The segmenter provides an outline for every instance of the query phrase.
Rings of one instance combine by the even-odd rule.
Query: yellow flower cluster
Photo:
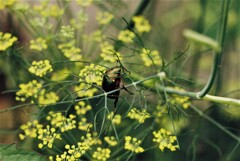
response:
[[[61,38],[65,39],[69,39],[74,38],[74,28],[73,28],[70,26],[61,26],[61,31],[60,29],[61,37]]]
[[[37,76],[42,77],[53,70],[49,60],[41,60],[39,61],[33,61],[31,66],[29,67],[28,71],[31,73],[36,75]]]
[[[22,102],[26,100],[26,99],[30,97],[34,97],[36,98],[38,94],[38,93],[42,87],[42,84],[37,82],[36,80],[32,80],[32,81],[26,84],[20,84],[19,86],[20,90],[16,92],[16,98],[14,98],[18,101],[22,101]]]
[[[96,84],[101,87],[102,83],[103,72],[107,69],[105,68],[97,65],[91,64],[87,66],[86,66],[81,70],[79,75],[80,77],[79,81],[81,81],[79,82],[85,81],[90,84]]]
[[[81,139],[82,140],[83,140],[84,145],[89,146],[89,148],[93,145],[100,145],[103,143],[101,141],[97,135],[97,134],[95,131],[93,134],[89,133],[86,134],[86,136],[82,136]]]
[[[69,75],[70,71],[68,69],[64,68],[58,71],[54,71],[54,72],[51,77],[51,80],[54,81],[61,81],[66,79]]]
[[[165,130],[165,129],[162,128],[158,131],[153,131],[154,139],[153,137],[153,142],[155,142],[159,144],[159,149],[162,151],[166,148],[170,149],[172,151],[177,151],[175,150],[179,148],[179,146],[177,145],[172,144],[177,140],[177,137],[176,136],[172,136],[170,132]]]
[[[170,100],[171,98],[170,102],[173,104],[177,104],[180,105],[185,109],[189,108],[191,104],[189,98],[189,97],[172,94]],[[177,90],[179,90],[183,91],[185,90],[179,87],[173,87]]]
[[[97,159],[99,161],[106,161],[109,157],[110,159],[110,156],[111,150],[107,148],[104,148],[98,147],[96,151],[94,152],[92,156],[93,156],[93,158]]]
[[[139,123],[144,123],[145,121],[145,119],[150,118],[150,115],[145,109],[141,110],[142,111],[135,109],[137,108],[132,108],[127,115],[128,118],[129,116],[129,118],[137,120]]]
[[[13,6],[16,0],[0,0],[0,10],[5,9],[5,8]],[[0,44],[0,46],[1,46],[1,45]]]
[[[54,128],[50,128],[50,127],[48,124],[47,127],[44,129],[39,129],[38,132],[38,139],[43,141],[41,142],[43,143],[39,143],[38,146],[40,149],[44,147],[45,146],[49,147],[47,148],[52,148],[53,144],[53,143],[55,140],[56,139],[60,140],[62,139],[59,133],[56,133],[56,129]]]
[[[119,40],[125,43],[129,43],[133,42],[134,36],[135,38],[135,35],[132,31],[128,30],[124,30],[120,31],[120,32],[118,36],[118,40]]]
[[[98,42],[102,42],[104,40],[105,36],[102,32],[101,30],[97,30],[95,31],[91,34],[91,38],[92,37],[94,41]]]
[[[79,5],[83,7],[86,7],[91,5],[93,1],[94,0],[76,0]]]
[[[38,38],[35,40],[30,40],[30,49],[34,50],[41,51],[44,49],[47,49],[48,45],[47,47],[46,40],[42,38]]]
[[[16,37],[11,35],[10,33],[6,33],[0,32],[0,51],[3,51],[12,46],[15,41],[17,41],[17,38]]]
[[[68,118],[64,116],[61,112],[53,113],[55,112],[51,111],[48,113],[48,117],[47,115],[46,120],[50,121],[51,125],[55,128],[60,128],[61,132],[63,132],[71,130],[76,128],[76,119],[75,121],[76,116],[72,114],[70,114]]]
[[[104,139],[110,146],[116,146],[118,143],[115,137],[113,136],[105,136]]]
[[[148,32],[151,30],[151,27],[147,19],[146,19],[142,16],[134,16],[133,19],[132,19],[135,25],[134,28],[135,26],[135,28],[139,33]]]
[[[92,108],[89,104],[85,105],[87,104],[83,101],[81,101],[77,103],[78,104],[74,106],[74,110],[75,109],[77,114],[80,115],[85,115],[87,111],[91,110]]]
[[[71,41],[67,43],[60,44],[58,47],[69,60],[74,61],[78,61],[82,59],[82,55],[80,55],[81,50],[80,48],[76,48],[75,45],[74,47],[75,41]]]
[[[45,17],[58,17],[63,15],[64,11],[64,10],[60,8],[56,5],[55,4],[51,5],[49,5],[49,2],[51,1],[42,1],[40,5],[36,5],[32,8],[36,11],[42,16]]]
[[[59,100],[59,96],[54,92],[47,92],[45,91],[47,90],[43,89],[39,92],[38,97],[38,104],[41,106],[55,103]]]
[[[78,142],[77,145],[78,146],[72,145],[71,146],[68,144],[64,147],[68,150],[64,152],[61,156],[57,155],[56,157],[56,161],[78,161],[81,156],[87,151],[85,150],[89,150],[87,148],[83,146],[81,142]]]
[[[83,32],[83,30],[86,25],[88,21],[88,15],[82,10],[80,10],[76,15],[76,17],[72,19],[70,19],[70,22],[71,26],[75,28],[75,29],[79,29],[77,30],[81,32],[82,30]]]
[[[20,129],[24,131],[24,134],[20,133],[19,136],[20,140],[23,140],[28,136],[32,138],[37,138],[38,133],[38,129],[39,130],[43,128],[43,125],[41,124],[39,124],[38,120],[33,120],[32,122],[28,122],[25,124],[21,125]]]
[[[83,131],[87,131],[91,129],[93,127],[92,123],[87,123],[87,119],[84,117],[83,116],[78,124],[78,129]]]
[[[125,149],[136,153],[140,153],[144,151],[144,149],[140,146],[139,145],[141,144],[141,140],[138,140],[137,138],[129,136],[125,136],[125,143],[124,147]]]
[[[121,115],[117,114],[114,115],[114,112],[110,112],[107,116],[107,119],[110,120],[111,120],[111,122],[115,125],[119,125],[120,124],[122,119]]]
[[[77,146],[73,145],[70,146],[69,144],[65,145],[66,151],[64,151],[64,153],[60,155],[56,155],[56,161],[79,161],[79,158],[89,150],[90,150],[92,145],[95,145],[99,143],[97,139],[93,138],[91,133],[87,133],[85,138],[84,135],[81,139],[81,142],[79,142],[78,141]],[[53,160],[53,156],[52,156],[48,158],[52,161]],[[95,137],[95,134],[94,135]]]
[[[116,62],[117,58],[117,55],[119,59],[122,60],[122,57],[120,52],[115,52],[114,47],[114,46],[110,44],[106,41],[104,41],[104,42],[100,44],[100,47],[101,51],[100,55],[103,59],[105,61],[112,62],[110,63]]]
[[[92,87],[90,84],[82,83],[79,84],[81,85],[74,87],[74,91],[77,93],[78,97],[82,98],[83,97],[92,97],[94,94],[95,93],[98,91],[97,88]]]
[[[98,12],[97,15],[96,19],[100,25],[105,25],[109,23],[110,23],[113,18],[113,15],[111,13],[104,11],[106,12]]]
[[[150,66],[155,64],[156,65],[162,65],[162,60],[160,56],[158,51],[156,50],[150,51],[149,49],[143,48],[140,54],[145,66],[149,67]]]

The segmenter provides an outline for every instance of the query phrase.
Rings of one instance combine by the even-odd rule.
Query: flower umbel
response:
[[[135,22],[135,27],[136,29],[139,33],[148,32],[151,30],[151,27],[147,19],[146,19],[142,16],[134,16],[133,19],[134,24]]]
[[[15,41],[17,41],[17,38],[16,37],[11,35],[10,33],[6,33],[0,32],[0,51],[3,51],[12,46]]]
[[[114,112],[110,112],[107,116],[107,119],[113,121],[111,122],[115,125],[119,125],[120,124],[122,119],[121,115],[117,114],[114,114]]]
[[[115,137],[113,136],[105,136],[104,139],[110,146],[114,146],[117,145],[118,142],[117,141]]]
[[[16,96],[17,94],[16,99],[18,101],[22,101],[22,102],[26,100],[26,99],[30,97],[34,97],[36,98],[38,93],[42,87],[42,84],[37,82],[36,80],[32,80],[32,81],[26,84],[20,84],[19,86],[20,90],[16,92]]]
[[[58,95],[54,92],[46,92],[46,90],[44,89],[42,89],[38,96],[38,102],[41,106],[44,105],[52,104],[56,103],[59,99]]]
[[[97,149],[93,154],[93,158],[94,158],[100,161],[106,161],[109,157],[110,159],[110,156],[111,150],[107,148],[103,148],[99,147]]]
[[[135,36],[135,35],[132,31],[128,30],[123,30],[122,32],[121,30],[118,36],[118,40],[119,40],[125,43],[129,43],[133,42],[133,40]]]
[[[48,49],[47,48],[46,40],[42,38],[38,38],[35,40],[31,40],[30,43],[30,49],[34,50],[41,51],[44,49]]]
[[[42,143],[39,143],[38,146],[40,149],[44,147],[42,146],[47,146],[48,148],[52,148],[53,144],[53,143],[56,139],[60,140],[62,139],[60,134],[58,133],[56,133],[56,129],[54,128],[50,128],[50,127],[48,124],[47,127],[44,129],[42,129],[38,130],[38,135],[39,133],[38,138],[40,140],[42,140]]]
[[[19,134],[19,136],[20,140],[24,140],[26,136],[28,136],[32,138],[37,138],[38,130],[42,129],[43,127],[43,125],[41,124],[39,124],[38,120],[33,120],[32,122],[28,122],[25,124],[21,125],[20,129],[24,131],[24,134],[20,133],[22,134]]]
[[[77,94],[79,98],[80,97],[92,97],[94,94],[95,93],[97,92],[97,88],[93,87],[89,84],[85,83],[80,83],[80,85],[75,87],[74,90]]]
[[[78,104],[74,106],[74,110],[75,109],[77,114],[80,115],[85,115],[87,111],[91,110],[92,108],[89,104],[85,105],[87,104],[83,101],[81,101],[77,103]]]
[[[42,77],[53,70],[49,60],[42,60],[38,61],[33,61],[31,66],[30,66],[28,70],[29,70],[29,72],[36,75],[37,76]]]
[[[111,13],[107,12],[100,12],[98,13],[96,18],[99,24],[102,25],[109,24],[107,23],[111,22],[112,18],[113,20],[113,15]]]
[[[100,86],[101,86],[102,83],[102,79],[103,73],[106,69],[103,67],[97,65],[91,64],[87,66],[86,66],[81,70],[79,75],[80,77],[79,82],[80,80],[80,82],[85,80],[88,83],[93,84],[91,83],[95,83]]]
[[[139,145],[141,144],[141,140],[139,140],[136,138],[129,136],[125,136],[125,144],[124,148],[127,150],[137,153],[140,153],[144,151],[144,149],[140,146]]]
[[[118,57],[121,61],[122,59],[122,57],[120,52],[115,52],[114,47],[114,46],[110,44],[106,41],[104,41],[104,42],[100,44],[101,52],[100,56],[102,57],[104,61],[113,62],[111,63],[116,62],[117,58]]]
[[[150,115],[145,109],[140,111],[140,110],[135,109],[137,108],[132,108],[129,112],[127,116],[132,119],[134,119],[138,121],[140,123],[144,123],[145,121],[145,119],[150,118]]]
[[[172,151],[177,151],[175,150],[179,148],[179,146],[177,145],[172,144],[177,140],[177,137],[172,135],[171,132],[165,130],[165,129],[162,128],[158,131],[154,131],[153,134],[154,135],[153,142],[155,142],[159,144],[159,149],[162,151],[166,148],[170,149]]]
[[[151,51],[145,48],[143,48],[141,52],[141,57],[144,63],[144,65],[148,67],[152,65],[162,65],[162,60],[160,56],[158,51],[156,50]]]

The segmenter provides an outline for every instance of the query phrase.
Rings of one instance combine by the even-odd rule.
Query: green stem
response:
[[[234,139],[239,143],[240,143],[240,137],[237,136],[232,133],[223,126],[216,121],[214,120],[203,112],[196,107],[192,105],[191,104],[191,108],[201,116],[211,123],[213,124],[220,129],[225,133],[227,134]]]
[[[167,92],[165,93],[177,94],[177,95],[190,97],[196,99],[206,100],[219,103],[237,106],[240,106],[240,100],[231,98],[215,96],[210,95],[206,95],[202,98],[200,98],[198,97],[198,93],[194,92],[186,92],[188,91],[177,90],[173,88],[168,87],[158,86],[157,88],[162,91]],[[159,74],[156,74],[137,81],[133,82],[130,84],[125,86],[126,88],[129,87],[133,86],[135,87],[140,84],[151,90],[156,92],[158,90],[154,87],[156,86],[152,87],[146,84],[145,81],[157,78],[159,77]],[[117,89],[115,90],[114,90],[90,97],[83,98],[79,99],[76,99],[75,102],[77,102],[81,101],[88,100],[105,96],[120,90],[122,89]],[[29,104],[25,104],[14,106],[11,107],[6,109],[0,110],[0,113],[5,112],[16,109],[32,105],[39,105],[37,104],[27,103]],[[72,103],[72,100],[68,100],[70,101],[64,101],[52,104],[45,105],[47,106],[65,104]]]
[[[225,34],[226,30],[227,22],[228,11],[230,2],[230,0],[222,0],[222,9],[223,15],[221,17],[219,26],[217,36],[217,41],[220,47],[221,47],[219,51],[216,51],[215,55],[214,56],[214,62],[209,79],[207,83],[203,89],[199,92],[197,96],[198,98],[202,98],[207,94],[208,94],[212,86],[213,86],[216,75],[220,66],[220,62],[221,58]]]

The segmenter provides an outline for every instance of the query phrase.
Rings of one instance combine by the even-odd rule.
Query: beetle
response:
[[[117,106],[118,99],[120,92],[121,89],[123,89],[125,90],[132,95],[134,94],[127,90],[127,89],[124,85],[122,81],[122,77],[128,72],[127,69],[122,66],[116,66],[114,67],[109,69],[104,72],[102,83],[102,87],[105,92],[109,92],[113,90],[119,89],[119,90],[112,93],[107,95],[107,97],[111,99],[115,99],[114,104],[114,109],[116,109],[116,104]]]

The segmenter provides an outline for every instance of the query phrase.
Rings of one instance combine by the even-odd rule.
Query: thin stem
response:
[[[210,95],[206,95],[202,98],[200,98],[198,97],[198,93],[185,91],[179,90],[174,89],[174,88],[159,86],[157,86],[158,90],[165,91],[166,93],[170,93],[175,94],[182,96],[187,96],[191,98],[197,99],[206,100],[210,101],[224,104],[240,106],[240,100],[231,98],[216,96]],[[141,85],[145,86],[151,90],[156,91],[158,91],[157,90],[154,85],[154,88],[150,87],[149,86],[144,84],[145,81],[159,77],[159,74],[156,74],[137,81],[133,82],[130,84],[125,86],[126,88],[129,87],[134,86],[135,88],[137,84],[144,83]],[[115,92],[120,90],[122,89],[118,89],[114,90],[90,97],[83,98],[79,99],[76,99],[75,102],[83,101],[101,97]],[[26,103],[28,104],[25,104],[14,106],[11,107],[6,109],[0,110],[0,113],[5,112],[23,107],[32,105],[40,105],[36,103],[34,104],[30,103]],[[65,101],[59,102],[52,104],[45,105],[45,106],[58,105],[63,104],[72,103],[72,100],[68,101]]]
[[[213,65],[209,79],[207,83],[203,89],[198,93],[198,97],[201,98],[202,98],[207,94],[208,94],[210,90],[214,83],[215,78],[218,72],[220,66],[220,62],[223,49],[223,46],[225,35],[227,23],[228,12],[230,1],[231,0],[222,0],[222,10],[223,14],[221,17],[219,26],[217,36],[217,41],[220,47],[220,50],[215,52]]]
[[[213,124],[220,129],[225,133],[227,134],[234,139],[239,143],[240,143],[240,137],[237,136],[232,133],[216,121],[214,120],[210,117],[206,115],[200,110],[196,107],[192,105],[191,104],[191,108],[201,116],[211,123]]]

